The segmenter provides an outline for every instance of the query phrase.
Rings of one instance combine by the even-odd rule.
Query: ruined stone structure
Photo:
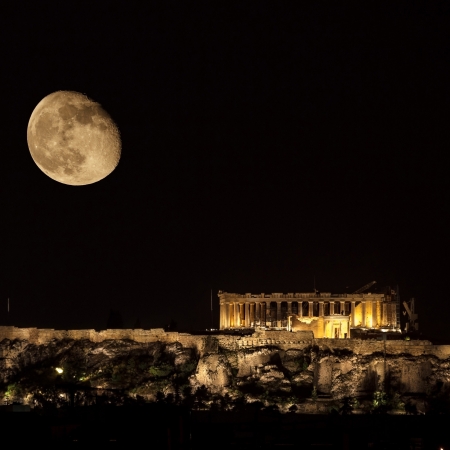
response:
[[[428,341],[339,339],[315,338],[311,331],[290,332],[259,329],[248,335],[236,335],[224,334],[211,336],[172,332],[168,333],[161,329],[145,330],[61,330],[7,327],[0,327],[0,372],[4,383],[26,365],[47,355],[54,365],[54,346],[71,347],[74,341],[85,342],[86,354],[95,359],[104,354],[105,363],[114,356],[115,346],[110,343],[116,340],[126,354],[147,348],[149,361],[152,357],[153,345],[163,345],[171,352],[185,352],[192,348],[198,356],[197,369],[191,381],[195,386],[206,385],[209,389],[222,391],[231,385],[231,377],[235,376],[239,380],[251,378],[259,381],[269,388],[275,383],[277,389],[297,384],[306,386],[311,389],[315,386],[319,392],[332,394],[336,398],[350,395],[357,396],[380,388],[389,374],[391,384],[395,381],[398,391],[422,394],[432,389],[436,381],[450,387],[450,345],[434,345]],[[95,386],[100,386],[98,367],[92,361],[91,368],[97,375],[93,382]],[[281,363],[293,374],[289,382],[279,367]],[[303,369],[299,365],[299,361],[307,362]]]
[[[394,293],[384,294],[361,293],[357,294],[334,294],[321,292],[304,293],[238,294],[219,291],[218,295],[220,304],[220,329],[247,328],[262,329],[274,329],[292,331],[312,331],[315,338],[350,338],[353,330],[359,329],[387,331],[400,331],[398,324],[397,300]]]
[[[264,402],[279,402],[280,392],[285,392],[288,403],[281,407],[287,412],[291,402],[296,403],[299,412],[307,414],[327,413],[326,403],[307,401],[314,389],[331,401],[348,397],[370,401],[373,392],[387,387],[415,401],[423,413],[425,406],[423,395],[441,388],[444,393],[450,391],[450,345],[437,345],[425,340],[400,340],[315,338],[311,331],[296,331],[258,329],[240,334],[193,335],[155,329],[151,330],[113,329],[100,331],[90,330],[62,330],[8,327],[0,327],[0,381],[6,386],[24,370],[42,367],[67,367],[67,371],[78,367],[84,374],[79,387],[88,386],[99,393],[119,389],[131,397],[138,395],[152,402],[163,385],[165,395],[176,393],[173,373],[181,374],[187,371],[187,381],[194,391],[205,386],[210,394],[239,398],[236,389],[242,389],[241,395],[250,403],[261,399],[257,394],[247,391],[245,386],[255,386],[267,393]],[[29,386],[29,373],[22,400],[28,405],[39,385]],[[169,370],[165,376],[158,371],[167,370],[169,364]]]

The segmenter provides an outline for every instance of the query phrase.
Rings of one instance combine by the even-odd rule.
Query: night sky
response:
[[[0,323],[5,324],[8,296],[11,303],[11,323],[16,326],[105,329],[110,309],[119,310],[129,328],[139,319],[143,327],[163,327],[173,318],[183,331],[210,327],[210,293],[213,289],[215,327],[218,323],[218,290],[241,293],[312,292],[315,278],[317,289],[336,293],[351,292],[375,279],[379,290],[399,284],[402,301],[415,296],[421,330],[431,336],[449,337],[449,140],[450,5],[446,2],[364,2],[345,6],[338,2],[212,2],[62,2],[18,5],[0,18],[0,89],[2,98],[0,188]],[[120,128],[123,143],[122,158],[114,173],[96,184],[78,187],[62,185],[43,174],[30,157],[26,137],[29,116],[42,98],[57,90],[81,91],[104,106]]]

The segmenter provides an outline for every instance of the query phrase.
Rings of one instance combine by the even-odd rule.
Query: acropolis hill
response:
[[[60,330],[6,327],[0,328],[0,373],[4,384],[3,395],[7,395],[6,386],[20,386],[21,400],[39,406],[39,397],[34,394],[37,388],[29,373],[37,369],[41,380],[43,371],[50,377],[57,376],[53,368],[59,366],[79,380],[80,402],[91,402],[87,389],[111,394],[116,388],[133,398],[141,397],[147,401],[154,401],[159,391],[165,396],[175,395],[180,383],[195,392],[204,385],[212,402],[227,395],[231,406],[239,397],[248,402],[263,400],[265,404],[277,404],[287,408],[294,403],[299,411],[315,413],[324,411],[327,402],[314,406],[308,401],[314,389],[320,394],[328,396],[328,402],[339,401],[345,397],[364,399],[375,391],[387,386],[414,403],[416,397],[430,392],[437,388],[446,390],[450,384],[450,345],[433,345],[430,341],[321,338],[315,338],[311,331],[254,330],[246,335],[191,335],[186,333],[166,332],[162,329],[142,330]],[[260,399],[258,392],[266,392]],[[418,408],[425,407],[422,400]]]
[[[39,407],[40,397],[34,393],[43,391],[34,384],[30,372],[37,371],[36,379],[42,379],[42,373],[47,373],[46,386],[59,382],[54,372],[57,366],[65,381],[81,392],[79,401],[89,405],[93,391],[109,396],[116,391],[130,398],[140,398],[150,402],[165,396],[187,402],[197,391],[210,404],[226,398],[224,409],[237,402],[251,403],[256,401],[286,409],[294,405],[299,412],[324,412],[316,405],[311,409],[312,394],[327,397],[322,402],[322,410],[329,403],[351,398],[364,402],[377,391],[394,392],[418,408],[427,409],[425,402],[415,404],[416,399],[431,392],[446,396],[450,386],[450,345],[435,345],[425,340],[406,340],[400,329],[398,297],[393,289],[384,294],[359,293],[338,295],[321,292],[289,294],[235,294],[219,291],[220,317],[220,331],[198,335],[153,329],[63,330],[31,328],[0,327],[0,371],[4,386],[20,386],[21,400]],[[10,395],[4,388],[4,396]],[[404,404],[398,400],[392,404]]]

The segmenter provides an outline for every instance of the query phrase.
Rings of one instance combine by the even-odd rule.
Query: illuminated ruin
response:
[[[318,291],[307,293],[238,294],[219,291],[218,295],[220,304],[220,330],[245,328],[294,331],[312,331],[315,338],[351,338],[359,330],[390,331],[400,332],[399,313],[399,299],[395,291],[389,289],[389,293],[381,294],[375,293],[332,294]]]

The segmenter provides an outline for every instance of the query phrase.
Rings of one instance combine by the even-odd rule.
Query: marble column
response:
[[[245,321],[244,303],[239,303],[239,326],[244,326]]]
[[[366,325],[366,302],[363,300],[361,304],[362,306],[362,327],[365,327]]]
[[[277,303],[277,326],[280,327],[281,325],[281,303],[279,300]]]
[[[340,311],[341,315],[345,314],[345,301],[340,301]]]
[[[260,320],[261,322],[261,302],[256,302],[255,305],[255,324],[261,325]]]
[[[355,311],[356,303],[357,302],[353,301],[351,303],[351,326],[354,327],[355,327]]]
[[[287,304],[287,315],[291,315],[292,313],[292,301],[288,301]]]
[[[260,318],[261,326],[266,326],[266,303],[264,302],[263,301],[260,305]]]
[[[255,325],[255,303],[251,302],[253,303],[250,303],[250,321],[249,326],[254,327]]]
[[[397,318],[396,309],[394,305],[394,302],[391,302],[391,324],[392,326],[396,326],[397,322]]]
[[[323,317],[324,315],[324,303],[323,301],[319,301],[319,317]]]
[[[373,308],[372,301],[366,301],[366,326],[370,328],[372,327],[373,312]]]
[[[303,317],[303,301],[299,301],[298,304],[298,315],[299,317]]]
[[[313,303],[314,302],[310,301],[308,303],[308,317],[313,317]]]
[[[245,302],[245,326],[246,328],[250,327],[250,304],[249,302]]]
[[[330,307],[330,311],[329,313],[330,315],[334,315],[335,311],[334,313],[334,301],[330,301],[329,303]]]

